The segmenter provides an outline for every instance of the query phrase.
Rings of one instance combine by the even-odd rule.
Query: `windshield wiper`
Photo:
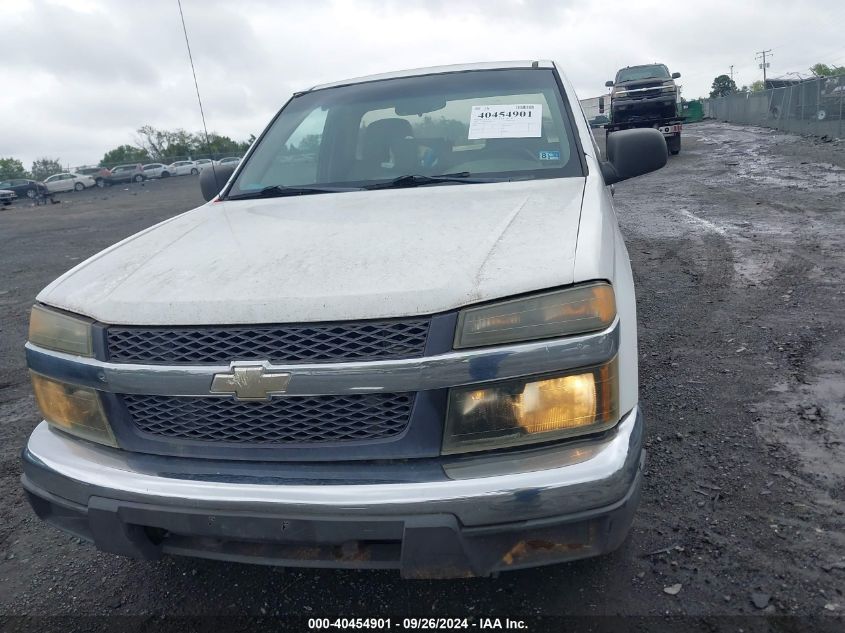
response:
[[[356,187],[303,187],[275,185],[265,187],[262,189],[246,193],[227,196],[225,200],[237,200],[267,198],[327,193],[333,193],[351,191],[359,191],[360,189]]]
[[[227,196],[225,200],[239,200],[304,195],[326,193],[331,193],[366,190],[411,187],[446,182],[453,182],[467,184],[486,182],[490,180],[469,179],[470,172],[459,172],[434,176],[414,175],[403,175],[386,182],[369,185],[362,187],[350,187],[286,186],[278,185],[268,186],[259,190]]]
[[[365,186],[364,189],[371,190],[395,188],[412,187],[438,183],[449,182],[468,184],[480,183],[490,181],[478,179],[470,179],[470,172],[457,172],[455,173],[433,176],[415,175],[411,174],[400,176],[389,181]]]

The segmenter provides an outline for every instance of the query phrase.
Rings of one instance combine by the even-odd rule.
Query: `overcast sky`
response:
[[[182,0],[209,129],[240,140],[259,132],[293,91],[323,82],[390,70],[473,61],[550,58],[559,61],[581,98],[598,95],[620,66],[660,61],[682,74],[683,95],[689,98],[707,95],[714,75],[728,73],[731,63],[738,86],[762,78],[753,53],[772,47],[771,76],[803,71],[816,62],[845,64],[844,0],[712,0],[678,3],[639,0],[590,2],[562,0],[389,0],[278,2],[267,0]],[[58,157],[65,166],[96,163],[109,148],[134,141],[134,130],[143,125],[199,131],[201,125],[176,0],[0,0],[0,86],[0,157],[16,156],[28,168],[37,156]]]

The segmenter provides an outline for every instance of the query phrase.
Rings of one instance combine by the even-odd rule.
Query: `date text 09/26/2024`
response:
[[[385,630],[466,630],[470,629],[489,630],[526,630],[528,626],[524,620],[505,618],[404,618],[400,620],[393,620],[389,618],[308,618],[308,630],[327,630],[331,629],[346,630],[352,629]]]

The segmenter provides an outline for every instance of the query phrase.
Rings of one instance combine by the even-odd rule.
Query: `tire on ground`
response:
[[[681,149],[681,135],[677,135],[667,138],[667,145],[669,152],[673,155],[678,155]]]

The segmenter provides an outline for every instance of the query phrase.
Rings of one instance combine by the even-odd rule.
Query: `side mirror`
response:
[[[608,87],[612,88],[614,86],[614,82],[612,80],[610,81],[605,82],[605,86]]]
[[[606,149],[608,160],[601,163],[601,169],[606,185],[611,185],[618,182],[654,171],[663,167],[667,161],[668,150],[664,137],[658,130],[651,128],[639,128],[613,132],[607,136]]]
[[[676,79],[681,77],[681,73],[677,72],[673,72],[671,75],[672,79]]]
[[[217,196],[231,176],[234,173],[235,167],[226,165],[221,166],[212,164],[201,171],[199,179],[200,186],[203,196],[206,201],[210,201]]]

